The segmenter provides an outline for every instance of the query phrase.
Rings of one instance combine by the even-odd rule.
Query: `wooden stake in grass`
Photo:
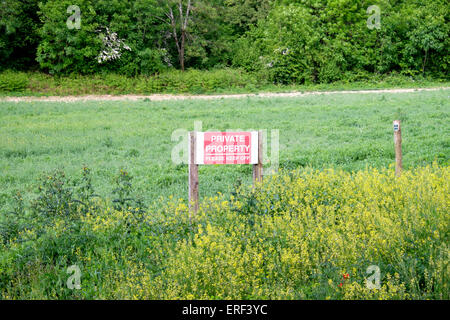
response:
[[[395,173],[398,178],[401,175],[402,167],[402,144],[401,129],[401,125],[400,120],[396,120],[393,122],[394,130],[394,138],[395,150],[396,162]]]
[[[263,131],[259,129],[258,134],[258,163],[253,165],[253,185],[255,186],[257,182],[261,182],[263,178]]]
[[[195,131],[189,133],[189,200],[189,205],[190,213],[195,215],[198,211],[199,205],[198,201],[199,199],[199,181],[198,168],[198,164],[196,164],[196,145],[197,141],[196,140],[197,136]]]

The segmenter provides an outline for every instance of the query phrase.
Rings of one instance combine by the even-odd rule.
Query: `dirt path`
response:
[[[386,89],[339,91],[322,91],[300,92],[272,93],[244,94],[207,95],[174,95],[166,94],[142,95],[96,95],[74,96],[59,96],[37,97],[30,96],[24,97],[1,97],[0,102],[33,102],[37,101],[46,102],[67,102],[90,101],[136,101],[144,99],[148,99],[152,101],[181,100],[194,99],[205,100],[237,98],[256,97],[262,98],[283,97],[301,97],[315,95],[348,94],[362,94],[385,93],[410,93],[422,91],[430,91],[449,90],[450,87],[439,87],[437,88],[425,88],[403,89]]]

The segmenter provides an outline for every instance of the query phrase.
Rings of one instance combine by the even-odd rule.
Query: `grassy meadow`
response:
[[[448,89],[430,92],[316,95],[294,98],[257,98],[204,100],[117,102],[0,102],[0,202],[2,241],[0,245],[0,299],[226,299],[448,299],[449,183],[450,104]],[[172,134],[192,130],[196,121],[202,121],[202,130],[255,129],[279,130],[279,175],[266,176],[264,184],[251,190],[251,166],[204,166],[200,168],[200,195],[203,200],[197,217],[190,217],[187,204],[187,165],[172,163],[171,152],[182,140],[172,141]],[[398,180],[393,175],[394,154],[392,120],[402,120],[404,175]],[[368,290],[364,285],[368,265],[379,265],[382,275],[379,291]],[[68,290],[66,268],[72,265],[78,265],[82,271],[81,290]],[[137,194],[139,201],[131,203],[125,198]],[[65,176],[55,173],[54,169],[64,170]],[[269,133],[268,159],[271,154]]]
[[[402,119],[404,164],[406,169],[431,163],[436,160],[440,164],[447,165],[450,157],[449,140],[449,121],[450,113],[449,92],[443,91],[389,94],[342,94],[310,96],[299,98],[266,98],[226,99],[207,101],[195,100],[156,102],[147,101],[135,102],[86,102],[68,103],[44,102],[0,103],[0,185],[0,205],[4,205],[12,190],[20,189],[28,193],[33,192],[35,180],[44,172],[57,168],[63,169],[70,175],[78,174],[85,165],[92,169],[95,189],[101,194],[108,194],[113,180],[121,168],[128,170],[133,177],[135,187],[148,203],[161,196],[187,197],[187,166],[173,164],[171,158],[172,151],[182,140],[172,141],[172,133],[178,129],[193,130],[195,121],[202,121],[202,130],[255,129],[268,129],[268,157],[270,158],[271,130],[279,130],[280,153],[279,158],[280,168],[294,168],[310,166],[316,168],[341,168],[348,171],[364,169],[368,166],[379,168],[388,166],[394,162],[392,120]],[[219,192],[228,193],[237,179],[251,183],[251,166],[205,166],[200,168],[201,196],[210,196]]]

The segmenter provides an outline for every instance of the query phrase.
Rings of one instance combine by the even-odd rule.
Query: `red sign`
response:
[[[258,132],[198,132],[197,137],[196,164],[254,164],[258,163]]]

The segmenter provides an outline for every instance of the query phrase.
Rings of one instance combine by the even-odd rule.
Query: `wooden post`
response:
[[[396,120],[393,122],[394,130],[394,136],[395,152],[396,162],[395,173],[398,178],[401,175],[402,167],[402,144],[401,129],[401,125],[400,120]]]
[[[255,187],[256,182],[261,182],[263,178],[263,131],[259,129],[258,134],[258,164],[254,164],[253,167],[253,184]]]
[[[199,205],[198,201],[199,199],[199,181],[198,168],[198,164],[196,164],[196,140],[197,136],[195,131],[189,133],[189,200],[188,198],[190,213],[195,215],[198,211]]]

